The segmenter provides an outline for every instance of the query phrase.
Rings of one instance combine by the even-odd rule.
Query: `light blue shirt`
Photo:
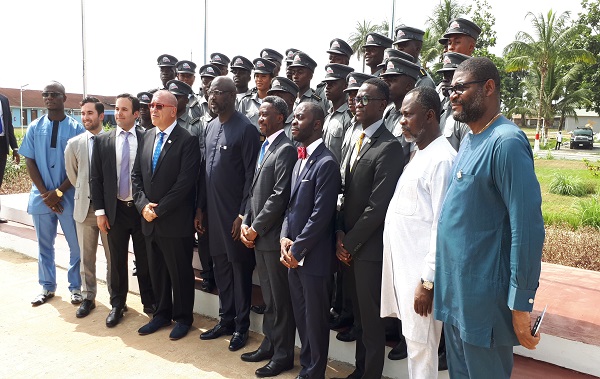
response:
[[[51,141],[53,122],[45,115],[30,124],[18,153],[28,158],[35,160],[43,182],[47,190],[57,189],[67,177],[65,166],[64,152],[69,139],[84,132],[84,127],[70,116],[66,116],[59,124],[55,149],[51,147]],[[52,212],[43,202],[40,192],[36,186],[32,185],[27,210],[29,214],[45,214]],[[63,214],[73,214],[74,196],[74,189],[72,186],[69,190],[65,191],[61,203],[64,208]]]
[[[541,198],[540,187],[535,174],[532,151],[525,134],[513,123],[501,116],[488,129],[477,135],[469,133],[461,145],[452,170],[449,187],[441,211],[438,225],[434,304],[434,315],[436,319],[457,326],[464,342],[483,347],[519,345],[513,329],[511,310],[531,311],[540,276],[542,248],[545,234],[541,208]]]

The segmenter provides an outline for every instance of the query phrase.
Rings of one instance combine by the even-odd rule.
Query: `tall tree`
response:
[[[471,8],[472,12],[470,15],[472,21],[481,28],[481,32],[477,41],[475,50],[472,56],[483,56],[490,57],[491,54],[488,49],[496,45],[496,32],[493,28],[496,20],[491,7],[486,0],[475,0]]]
[[[530,12],[526,16],[531,17],[536,37],[522,31],[517,33],[516,40],[505,47],[504,54],[510,56],[506,63],[506,70],[509,72],[521,70],[527,70],[539,80],[537,122],[537,132],[539,133],[541,120],[544,119],[547,129],[550,115],[548,111],[553,109],[552,102],[558,100],[552,96],[554,81],[562,69],[576,63],[592,63],[596,60],[589,51],[572,47],[571,41],[576,38],[582,29],[577,25],[569,27],[566,26],[570,13],[566,12],[558,15],[550,9],[545,17],[542,13],[537,16]]]
[[[574,47],[586,49],[596,56],[600,56],[600,2],[596,0],[582,0],[581,4],[583,12],[579,14],[579,18],[576,22],[582,28],[582,32],[577,40],[574,41]],[[600,61],[583,68],[581,75],[577,80],[583,88],[587,88],[591,91],[590,98],[591,102],[588,106],[588,110],[593,110],[600,115],[600,91],[597,89],[600,88]]]

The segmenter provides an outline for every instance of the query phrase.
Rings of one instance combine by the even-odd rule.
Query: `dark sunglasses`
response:
[[[379,98],[370,98],[369,96],[365,95],[360,97],[359,96],[355,97],[354,100],[355,104],[362,104],[363,106],[367,106],[371,100],[385,100],[387,99]]]
[[[62,93],[56,92],[42,92],[42,97],[45,98],[55,98],[62,97],[63,95]]]
[[[468,88],[469,85],[487,82],[490,79],[483,79],[485,80],[480,80],[463,83],[458,83],[453,86],[445,87],[442,88],[442,92],[445,97],[450,97],[452,93],[456,93],[458,95],[462,95]]]
[[[172,107],[176,108],[176,106],[163,104],[161,103],[151,103],[148,105],[149,109],[155,109],[160,111],[163,110],[164,107]]]

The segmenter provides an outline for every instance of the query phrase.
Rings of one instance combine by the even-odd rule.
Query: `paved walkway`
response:
[[[157,377],[204,378],[253,378],[255,369],[266,363],[248,363],[240,361],[239,356],[242,352],[255,350],[263,337],[252,332],[248,345],[238,352],[229,352],[227,336],[210,342],[198,339],[200,332],[213,326],[215,321],[195,314],[194,327],[186,337],[178,341],[169,341],[170,328],[163,329],[153,335],[139,336],[136,330],[149,320],[143,312],[140,297],[129,293],[128,298],[128,310],[119,325],[110,329],[105,326],[105,319],[110,309],[107,289],[104,284],[99,284],[95,310],[86,318],[78,319],[74,316],[77,306],[71,304],[67,287],[65,269],[58,269],[57,274],[59,286],[55,297],[39,307],[31,307],[30,302],[40,290],[37,281],[37,260],[9,250],[0,249],[0,270],[2,278],[2,309],[0,319],[0,378],[28,378],[37,377],[60,378],[76,377],[81,378],[105,376],[115,378]],[[347,376],[353,369],[350,365],[331,361],[327,371],[327,377]],[[296,378],[300,367],[297,358],[295,368],[278,378]]]

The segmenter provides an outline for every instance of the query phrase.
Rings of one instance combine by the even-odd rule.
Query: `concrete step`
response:
[[[515,369],[512,378],[524,378],[541,377],[545,379],[560,378],[587,378],[588,374],[600,377],[600,366],[597,362],[600,355],[600,314],[595,306],[600,300],[600,273],[591,271],[543,263],[539,289],[534,310],[531,316],[535,317],[548,303],[548,311],[542,327],[542,340],[535,351],[530,351],[520,347],[515,348]],[[0,195],[1,207],[0,216],[10,220],[9,224],[0,224],[0,246],[37,258],[37,241],[30,217],[26,212],[28,194]],[[217,295],[196,290],[194,312],[217,319],[219,304]],[[335,337],[336,331],[331,331],[329,357],[340,362],[354,363],[355,344],[338,341]],[[393,361],[385,359],[384,376],[392,378],[407,378],[407,360]],[[68,246],[63,236],[59,233],[56,242],[56,264],[62,267],[68,267]],[[106,277],[106,260],[102,249],[98,249],[97,260],[97,277],[104,281]],[[139,294],[138,282],[131,274],[134,256],[130,245],[129,263],[130,271],[130,291]],[[251,331],[262,333],[262,316],[251,312]],[[194,254],[194,268],[201,269],[197,254]],[[443,379],[448,378],[447,372],[441,372],[439,378]],[[253,283],[257,284],[258,280],[255,272]],[[300,342],[297,336],[295,345],[300,346]],[[391,348],[386,346],[386,356]]]

